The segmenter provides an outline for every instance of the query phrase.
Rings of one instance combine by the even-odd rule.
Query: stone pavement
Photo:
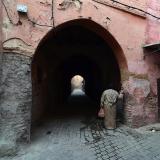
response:
[[[20,152],[16,156],[0,158],[2,160],[11,160],[9,159],[18,160],[160,160],[160,132],[152,132],[138,129],[140,130],[131,129],[125,126],[120,126],[114,131],[108,131],[103,128],[103,124],[101,120],[93,118],[87,117],[77,116],[73,117],[58,117],[54,119],[48,120],[44,122],[33,131],[31,144],[26,145],[22,146]]]

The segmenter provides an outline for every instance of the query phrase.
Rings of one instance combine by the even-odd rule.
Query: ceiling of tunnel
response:
[[[100,46],[104,44],[104,41],[96,34],[95,34],[86,28],[82,27],[84,26],[76,25],[72,25],[74,26],[71,26],[56,33],[56,35],[54,39],[55,44],[66,45],[75,43],[73,44],[75,45],[79,44],[88,45],[100,45]]]

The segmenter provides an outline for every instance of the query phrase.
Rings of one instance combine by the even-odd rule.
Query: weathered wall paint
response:
[[[159,77],[159,68],[154,64],[155,60],[154,58],[150,59],[149,58],[144,59],[144,55],[142,46],[147,43],[156,42],[160,40],[159,22],[154,19],[145,15],[141,15],[135,11],[135,14],[130,12],[130,10],[119,6],[111,3],[107,6],[91,0],[82,0],[82,4],[74,3],[66,7],[62,7],[63,1],[54,0],[52,6],[52,0],[41,0],[37,1],[19,0],[5,0],[4,2],[6,9],[3,5],[3,46],[4,52],[12,52],[11,58],[15,53],[15,57],[17,57],[17,53],[32,58],[39,43],[51,29],[70,21],[78,19],[90,19],[106,29],[114,38],[115,42],[118,42],[122,50],[127,63],[127,70],[122,67],[121,69],[122,77],[125,77],[122,82],[126,93],[126,106],[125,110],[126,124],[136,127],[157,121],[157,103],[156,96],[157,92],[156,85],[156,78]],[[121,0],[120,2],[134,6],[152,13],[160,15],[158,2],[157,0],[149,1],[146,6],[146,0]],[[23,14],[16,12],[16,6],[19,2],[28,6],[28,14]],[[16,83],[16,79],[14,76],[12,84],[8,90],[12,91],[13,87]],[[10,63],[9,60],[7,65],[5,60],[1,65],[4,65],[3,70],[7,70],[6,66]],[[20,139],[19,133],[15,139]],[[114,43],[109,45],[114,48]],[[1,125],[5,127],[5,122]],[[7,98],[4,104],[7,104]],[[156,63],[158,63],[158,59],[156,59]],[[2,104],[0,107],[3,108]],[[6,57],[10,55],[9,53]],[[11,60],[11,65],[13,64]]]
[[[147,66],[148,76],[150,80],[151,84],[151,87],[154,94],[157,95],[157,79],[160,78],[160,54],[159,56],[160,51],[159,51],[156,49],[146,52],[146,63],[148,64]],[[150,44],[159,43],[160,41],[160,20],[152,17],[151,16],[147,16],[147,20],[146,37],[146,44]],[[160,4],[158,0],[151,0],[153,1],[148,0],[147,3],[147,11],[152,14],[158,16],[156,17],[160,17]]]
[[[144,17],[135,15],[116,8],[104,5],[91,0],[86,0],[82,2],[80,9],[74,4],[65,9],[61,9],[60,4],[64,1],[54,1],[53,6],[52,5],[51,0],[29,1],[24,0],[14,1],[6,0],[5,3],[10,20],[9,20],[5,9],[3,6],[3,37],[4,35],[3,44],[4,50],[17,52],[28,56],[32,56],[35,50],[39,43],[46,33],[54,27],[69,21],[83,18],[87,19],[91,19],[96,22],[103,27],[112,35],[122,48],[124,55],[127,61],[128,69],[128,78],[131,75],[147,75],[147,65],[143,58],[143,51],[142,46],[145,44],[146,20]],[[16,4],[22,3],[28,6],[28,11],[27,15],[23,14],[17,13],[16,8]],[[145,1],[132,1],[126,2],[124,3],[134,6],[139,6],[143,11],[146,7]],[[32,23],[31,21],[37,22],[37,24]],[[36,24],[45,25],[44,26],[40,26]],[[35,8],[39,8],[38,10]]]
[[[146,38],[146,42],[147,44],[152,43],[156,43],[160,41],[160,30],[159,28],[160,24],[160,20],[157,19],[150,16],[147,16],[148,21],[147,22]],[[159,0],[147,0],[147,11],[152,14],[158,16],[156,17],[160,17],[160,5]]]
[[[107,29],[119,43],[123,50],[128,63],[128,67],[129,71],[138,74],[146,74],[146,68],[145,64],[143,60],[143,51],[141,46],[145,43],[145,34],[146,22],[143,17],[133,15],[114,8],[102,5],[90,0],[84,1],[79,11],[74,5],[69,8],[65,10],[59,10],[59,6],[60,2],[58,1],[54,1],[53,10],[54,15],[52,19],[52,10],[51,1],[36,1],[32,2],[23,0],[23,4],[28,5],[28,15],[20,15],[15,11],[15,7],[9,7],[11,6],[15,6],[15,1],[11,1],[10,4],[6,3],[8,6],[8,12],[11,12],[10,17],[15,24],[18,23],[18,19],[21,21],[22,25],[12,25],[7,18],[5,10],[3,10],[4,14],[4,25],[3,29],[4,37],[4,49],[17,51],[23,54],[27,54],[32,57],[37,46],[40,41],[44,36],[52,27],[41,26],[35,25],[28,21],[27,17],[28,17],[37,23],[45,25],[52,25],[53,20],[55,26],[56,26],[68,21],[80,18],[80,17],[85,18],[90,18]],[[14,40],[14,45],[9,42]],[[41,8],[37,12],[37,8]],[[15,14],[14,18],[11,15]],[[26,53],[24,52],[26,49]]]

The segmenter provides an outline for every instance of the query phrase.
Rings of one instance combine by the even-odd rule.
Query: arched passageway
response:
[[[76,21],[69,23],[64,24],[50,32],[42,41],[37,49],[32,62],[32,75],[33,97],[32,117],[32,121],[35,122],[48,112],[54,117],[54,116],[63,112],[68,114],[68,112],[74,114],[76,113],[71,111],[78,111],[78,113],[85,112],[89,112],[94,114],[98,112],[100,98],[102,91],[111,86],[115,89],[119,90],[121,86],[120,65],[112,47],[110,45],[112,38],[108,44],[102,36],[102,31],[96,32],[100,29],[95,28],[100,26],[92,21],[88,24],[86,24],[82,21]],[[85,93],[88,100],[81,99],[82,103],[77,102],[77,104],[68,105],[71,101],[70,102],[71,86],[71,78],[76,75],[81,75],[85,80]],[[117,49],[115,43],[112,45]],[[89,101],[89,106],[87,103]],[[87,105],[84,105],[85,102]]]

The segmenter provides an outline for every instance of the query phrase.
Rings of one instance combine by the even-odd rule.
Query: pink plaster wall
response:
[[[7,7],[8,13],[10,18],[14,24],[10,23],[5,10],[3,7],[3,42],[4,50],[9,50],[32,57],[39,43],[43,38],[52,28],[72,20],[84,18],[87,19],[91,19],[98,24],[103,27],[113,36],[115,41],[119,44],[123,52],[125,58],[127,62],[128,75],[126,76],[133,77],[139,75],[143,77],[147,75],[146,79],[139,82],[139,79],[134,79],[131,81],[124,83],[131,86],[128,91],[131,95],[136,97],[136,102],[135,106],[128,108],[132,113],[131,118],[135,117],[135,122],[137,118],[140,122],[142,117],[145,110],[146,109],[146,119],[148,118],[148,111],[145,107],[145,99],[148,95],[148,93],[146,97],[142,95],[142,97],[138,94],[143,94],[145,90],[143,82],[148,86],[151,86],[146,81],[150,80],[152,90],[156,95],[156,78],[153,77],[159,77],[159,69],[150,60],[145,60],[142,46],[147,43],[158,41],[160,38],[159,22],[148,16],[148,22],[144,16],[134,14],[132,10],[132,14],[130,11],[123,8],[122,9],[114,7],[101,4],[91,0],[81,0],[83,3],[80,10],[74,5],[64,10],[60,10],[59,4],[63,2],[63,0],[54,0],[53,9],[51,4],[52,0],[37,0],[33,1],[29,0],[6,0],[5,4]],[[160,9],[160,5],[154,5],[159,2],[157,0],[149,1],[146,7],[146,0],[120,0],[120,2],[140,8],[149,12],[156,13]],[[28,15],[21,15],[17,13],[16,8],[16,3],[22,3],[28,5]],[[39,24],[46,25],[44,26],[39,26],[29,21],[27,17],[31,20]],[[153,123],[156,119],[155,114],[151,114],[153,118]],[[141,90],[137,90],[137,86],[140,86]],[[137,92],[132,93],[132,89]],[[14,40],[14,46],[12,45]],[[135,87],[132,85],[135,84]],[[114,47],[114,45],[110,47]]]
[[[156,54],[153,55],[148,53],[149,55],[146,56],[146,63],[148,64],[147,67],[148,72],[148,76],[150,80],[151,86],[151,88],[154,94],[157,95],[157,79],[160,78],[160,55]]]
[[[86,18],[92,17],[90,18],[99,24],[104,27],[108,30],[108,32],[112,34],[115,39],[120,45],[122,49],[127,60],[129,73],[130,72],[137,74],[146,74],[147,72],[143,58],[143,53],[142,46],[145,42],[146,21],[145,18],[128,13],[115,8],[96,3],[91,0],[83,0],[82,8],[79,10],[74,6],[71,7],[65,10],[59,10],[59,3],[63,2],[61,1],[54,0],[53,13],[54,17],[52,19],[52,11],[51,0],[41,0],[37,1],[19,0],[15,1],[11,0],[7,0],[5,3],[8,9],[8,14],[9,12],[10,17],[15,24],[18,23],[19,18],[22,24],[23,25],[12,25],[9,21],[5,9],[3,9],[4,17],[3,21],[4,25],[3,29],[4,41],[6,41],[11,38],[18,38],[26,43],[30,48],[31,53],[27,52],[22,52],[22,54],[29,54],[31,57],[40,41],[44,36],[52,27],[43,27],[35,25],[28,21],[27,17],[23,15],[19,15],[16,11],[16,5],[18,2],[28,5],[28,18],[40,24],[52,26],[53,22],[55,26],[62,24],[65,22],[76,19],[81,17]],[[132,2],[127,1],[125,2],[136,6],[136,1],[137,3],[137,7],[140,3],[143,10],[145,6],[145,1],[137,1],[131,0]],[[109,16],[110,20],[105,19]]]
[[[160,53],[160,51],[158,52],[156,52],[154,51],[156,50],[150,50],[152,51],[148,51],[148,55],[146,52],[146,62],[148,65],[147,64],[148,76],[149,78],[151,83],[151,87],[154,94],[157,95],[157,79],[160,78],[160,55],[158,54],[157,53]],[[148,15],[147,16],[147,20],[146,37],[146,44],[150,44],[159,43],[160,41],[160,20],[157,19]],[[159,0],[148,0],[147,3],[147,12],[148,12],[158,17],[160,17],[160,5]],[[156,53],[152,53],[150,52],[152,52]]]
[[[159,28],[160,24],[160,20],[154,18],[148,15],[147,18],[148,19],[147,26],[146,43],[156,43],[160,41],[160,30]],[[147,3],[147,11],[152,14],[158,16],[156,17],[160,17],[160,4],[159,0],[148,0]]]

